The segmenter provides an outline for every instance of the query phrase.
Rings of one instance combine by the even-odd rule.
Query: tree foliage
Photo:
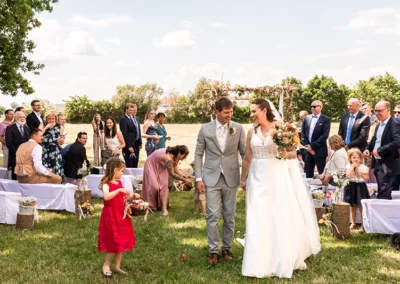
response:
[[[359,99],[363,102],[369,102],[373,108],[376,103],[382,100],[385,100],[390,102],[392,106],[399,104],[400,98],[400,84],[398,80],[393,76],[386,72],[385,75],[374,76],[367,80],[362,80],[358,82],[351,92],[350,97],[355,97]]]
[[[31,0],[27,1],[21,0],[2,0],[0,3],[0,91],[5,95],[16,96],[19,91],[26,94],[32,94],[34,90],[28,80],[24,78],[23,73],[30,72],[36,75],[39,75],[39,70],[43,68],[43,64],[37,64],[28,57],[27,53],[33,53],[36,44],[32,40],[28,39],[28,35],[31,30],[35,28],[40,27],[41,23],[36,17],[38,13],[45,11],[52,12],[52,5],[59,0]]]
[[[0,105],[0,115],[4,114],[6,110],[6,108],[4,106]]]
[[[116,94],[112,97],[112,101],[122,114],[126,103],[133,103],[138,106],[138,110],[137,115],[143,119],[148,109],[151,108],[157,109],[161,103],[160,98],[163,93],[163,89],[154,83],[149,83],[138,86],[132,85],[117,86]]]
[[[73,123],[87,123],[92,121],[93,113],[93,102],[85,95],[81,96],[75,95],[76,96],[71,96],[69,100],[65,100],[65,114],[67,117],[68,121],[72,122]]]

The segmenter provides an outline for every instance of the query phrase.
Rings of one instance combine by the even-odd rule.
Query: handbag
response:
[[[113,151],[107,150],[101,150],[101,166],[104,166],[107,162],[109,159],[113,157],[112,152]],[[117,157],[120,155],[118,154],[116,157]]]

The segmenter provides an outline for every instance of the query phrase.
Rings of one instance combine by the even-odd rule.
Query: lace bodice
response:
[[[272,138],[269,134],[264,140],[260,133],[253,132],[250,144],[254,157],[254,159],[274,159],[278,153],[278,149],[277,145],[273,142]]]
[[[113,150],[121,145],[120,141],[119,140],[117,135],[116,134],[113,138],[107,137],[106,136],[105,140],[107,147],[108,147],[112,150]]]

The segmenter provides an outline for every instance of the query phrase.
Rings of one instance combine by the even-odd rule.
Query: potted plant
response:
[[[319,208],[323,206],[324,198],[325,200],[325,195],[323,191],[321,190],[316,190],[311,193],[311,194],[313,201],[313,203],[315,208]]]
[[[28,196],[30,197],[24,197],[20,199],[19,200],[19,212],[23,214],[34,214],[35,209],[37,201],[37,198],[32,196]]]
[[[82,214],[84,214],[82,210],[82,206],[86,204],[91,204],[91,191],[87,186],[88,182],[86,177],[90,174],[90,168],[88,168],[85,162],[79,170],[78,170],[77,174],[82,176],[82,178],[77,180],[76,182],[77,186],[75,193],[75,213],[76,217],[80,219],[82,218]]]

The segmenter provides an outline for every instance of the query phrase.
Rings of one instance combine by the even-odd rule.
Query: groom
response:
[[[207,222],[208,240],[210,256],[209,260],[212,266],[218,264],[219,242],[220,242],[218,222],[222,211],[223,220],[222,255],[225,260],[230,260],[233,256],[230,250],[233,238],[235,222],[236,201],[238,188],[240,181],[240,175],[238,153],[243,157],[245,153],[245,144],[246,136],[242,125],[235,122],[231,121],[233,114],[233,103],[228,99],[223,97],[216,101],[215,105],[216,113],[216,120],[201,126],[198,136],[195,154],[195,166],[196,190],[201,193],[206,192],[207,210]],[[205,152],[205,159],[203,167],[203,158]]]

